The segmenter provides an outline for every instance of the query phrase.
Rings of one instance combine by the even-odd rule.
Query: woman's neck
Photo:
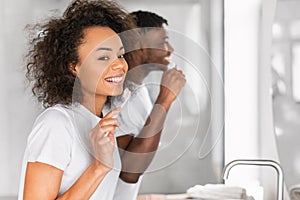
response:
[[[85,96],[83,97],[83,101],[80,103],[84,106],[91,112],[95,114],[96,116],[100,117],[104,106],[107,98],[107,96],[93,95],[89,97]]]

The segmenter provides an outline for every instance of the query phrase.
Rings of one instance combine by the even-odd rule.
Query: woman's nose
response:
[[[113,70],[124,69],[122,68],[127,68],[127,64],[125,60],[123,59],[119,59],[119,58],[115,60],[114,61],[111,66]]]

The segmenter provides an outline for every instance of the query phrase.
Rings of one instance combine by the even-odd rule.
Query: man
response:
[[[174,50],[168,41],[167,31],[163,26],[168,25],[167,20],[154,13],[143,11],[138,11],[131,14],[139,28],[140,38],[140,48],[130,52],[127,56],[127,60],[129,68],[126,85],[133,90],[131,99],[125,105],[122,111],[118,117],[121,125],[116,135],[122,161],[122,171],[120,175],[121,179],[128,183],[137,183],[139,179],[151,162],[157,150],[166,116],[170,107],[180,92],[186,81],[183,72],[174,68],[168,69],[171,54]],[[148,85],[143,82],[149,73],[154,70],[159,70],[163,72],[159,88],[158,94],[155,99],[150,97]]]

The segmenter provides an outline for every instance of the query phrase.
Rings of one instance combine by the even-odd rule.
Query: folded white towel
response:
[[[295,185],[291,187],[290,186],[289,192],[291,200],[300,200],[300,184],[296,185]]]
[[[233,199],[246,200],[247,198],[246,191],[244,188],[231,186],[227,186],[223,184],[207,184],[203,186],[201,185],[197,185],[187,190],[187,194],[192,197],[195,198],[199,198],[212,200],[216,200],[220,199],[225,200]]]

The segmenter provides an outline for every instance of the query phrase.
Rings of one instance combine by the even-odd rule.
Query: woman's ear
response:
[[[70,70],[74,76],[77,76],[78,74],[78,68],[77,64],[73,63],[75,64],[70,64],[69,67]]]

